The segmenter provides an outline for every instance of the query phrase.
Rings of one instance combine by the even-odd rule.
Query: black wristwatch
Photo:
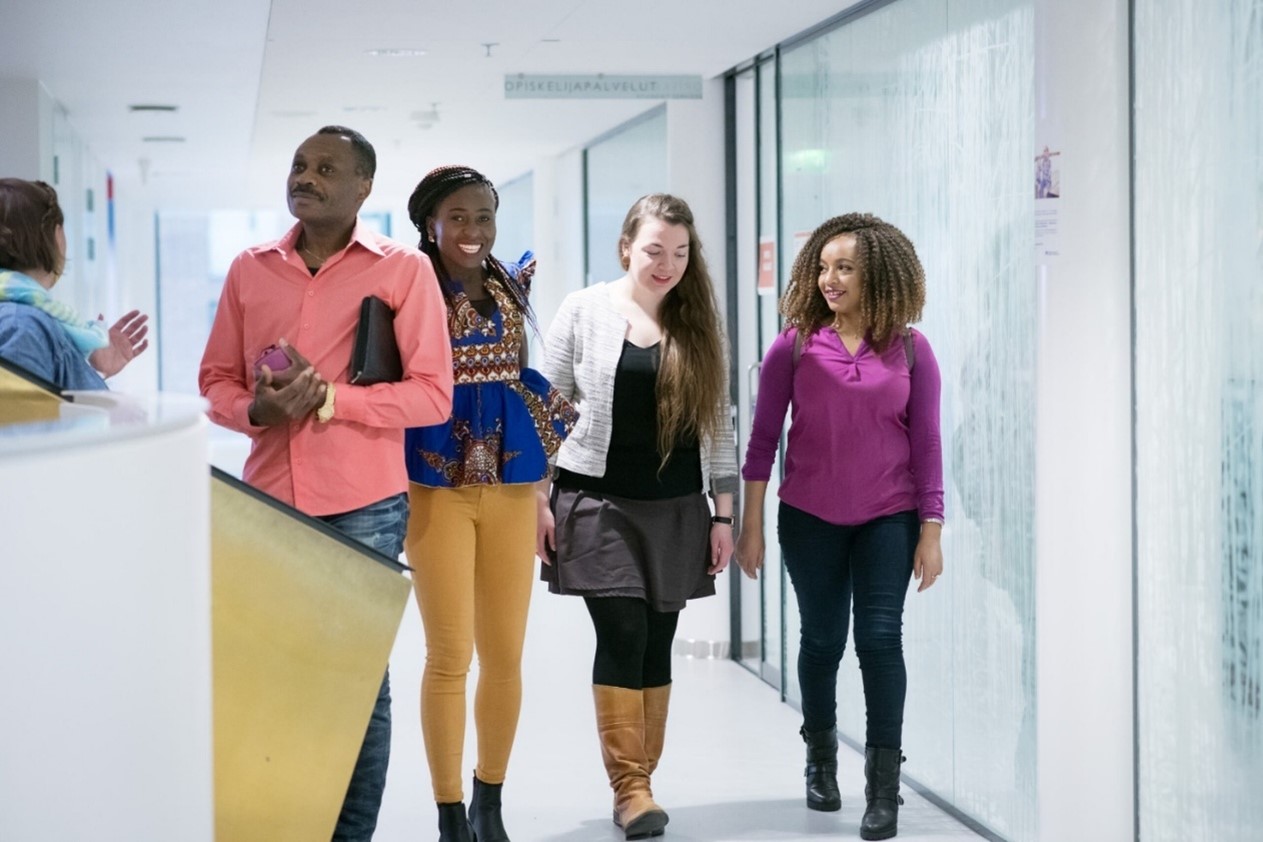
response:
[[[734,524],[734,518],[730,516],[712,516],[711,520],[712,524],[724,524],[730,526]]]

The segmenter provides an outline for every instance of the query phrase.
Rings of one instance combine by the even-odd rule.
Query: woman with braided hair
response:
[[[441,842],[502,842],[508,839],[501,817],[501,791],[517,726],[521,697],[521,658],[533,574],[537,511],[535,484],[548,477],[549,462],[578,418],[574,410],[539,373],[527,367],[527,326],[535,324],[528,297],[535,264],[529,252],[516,264],[504,264],[492,256],[498,195],[488,178],[465,166],[445,166],[429,172],[416,187],[409,201],[409,216],[421,234],[420,248],[432,259],[447,307],[455,376],[452,416],[446,423],[407,431],[405,453],[410,479],[410,514],[406,546],[425,631],[427,654],[420,698],[423,735],[438,809]],[[461,779],[465,727],[467,674],[476,649],[480,668],[475,704],[477,760],[469,809],[465,810]]]
[[[907,325],[920,319],[925,297],[924,271],[910,241],[896,228],[872,215],[853,213],[831,218],[816,229],[797,256],[780,308],[788,326],[764,355],[754,421],[744,464],[744,510],[736,560],[747,576],[756,577],[764,558],[764,498],[787,407],[793,406],[778,513],[778,538],[799,605],[801,644],[797,666],[802,695],[802,736],[807,745],[806,801],[811,810],[838,811],[836,708],[837,670],[845,647],[849,615],[854,613],[854,634],[866,701],[866,808],[859,831],[863,839],[886,839],[896,835],[904,701],[907,683],[902,647],[902,611],[911,576],[919,579],[918,593],[932,586],[944,567],[939,538],[943,521],[942,459],[939,426],[940,375],[929,341]]]

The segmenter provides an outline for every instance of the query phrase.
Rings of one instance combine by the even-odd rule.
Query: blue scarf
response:
[[[107,330],[102,322],[81,320],[73,308],[53,299],[47,289],[33,279],[19,272],[8,270],[0,270],[0,301],[10,301],[35,307],[57,320],[78,350],[85,355],[110,344]]]

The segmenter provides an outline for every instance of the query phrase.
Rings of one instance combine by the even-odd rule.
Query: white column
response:
[[[720,77],[705,81],[701,100],[672,100],[667,102],[667,153],[668,191],[686,200],[692,210],[710,275],[715,285],[721,318],[726,315],[725,292],[726,264],[726,206],[724,152],[724,80]],[[698,654],[711,650],[714,643],[725,644],[730,641],[729,580],[738,574],[733,564],[728,572],[718,575],[715,597],[694,601],[681,613],[677,636],[677,648],[689,651],[689,641],[703,642],[692,651]]]
[[[0,78],[0,124],[5,125],[5,141],[0,146],[0,176],[53,182],[53,141],[52,114],[55,103],[39,81],[32,79]]]
[[[1133,723],[1130,307],[1128,13],[1126,0],[1036,0],[1036,148],[1055,151],[1061,191],[1056,257],[1039,259],[1041,329],[1038,372],[1036,588],[1039,838],[1050,842],[1071,839],[1130,839],[1133,835]]]

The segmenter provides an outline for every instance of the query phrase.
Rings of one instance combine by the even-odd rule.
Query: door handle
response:
[[[753,417],[757,398],[757,384],[758,380],[757,375],[761,370],[761,360],[749,365],[746,372],[747,386],[747,390],[749,394],[749,409],[751,417]]]

